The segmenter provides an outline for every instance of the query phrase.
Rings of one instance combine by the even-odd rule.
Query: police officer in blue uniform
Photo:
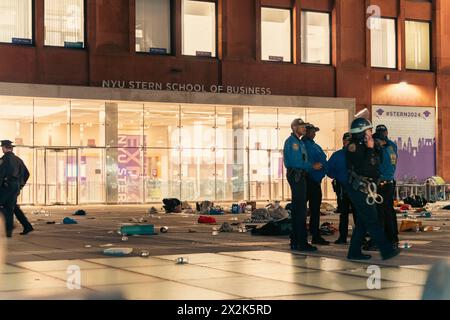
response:
[[[14,147],[11,141],[7,140],[3,140],[1,143],[2,150],[4,154],[2,158],[0,158],[0,203],[1,209],[5,217],[6,231],[7,237],[12,237],[14,212],[17,206],[17,198],[19,194],[29,177],[29,172],[22,160],[13,153],[13,149]],[[24,222],[24,220],[25,216],[21,217],[21,222]],[[20,211],[16,212],[20,217]],[[31,228],[32,230],[32,225],[28,223]]]
[[[307,200],[306,179],[307,171],[311,169],[322,170],[322,164],[318,163],[310,164],[305,146],[301,138],[306,132],[306,124],[302,119],[298,118],[291,123],[292,134],[285,141],[283,153],[284,157],[284,164],[287,170],[287,180],[291,188],[292,200],[291,220],[292,226],[292,231],[290,237],[290,246],[292,250],[303,251],[315,251],[318,249],[308,243],[306,223],[306,204]]]
[[[346,148],[350,142],[351,137],[350,133],[345,133],[343,136],[343,148],[333,153],[328,162],[328,167],[327,174],[333,181],[333,188],[337,195],[338,211],[340,213],[339,226],[339,237],[335,242],[335,244],[347,244],[349,216],[349,212],[353,212],[353,220],[356,225],[356,216],[348,194],[348,188],[349,188],[347,167],[346,158]]]
[[[379,212],[379,220],[384,228],[387,239],[395,246],[398,246],[399,239],[398,236],[398,228],[396,214],[394,207],[395,181],[395,174],[398,156],[397,147],[392,141],[388,139],[386,127],[383,125],[377,127],[377,131],[374,136],[376,144],[380,151],[381,157],[381,161],[379,169],[380,171],[380,179],[378,185],[378,189],[379,193],[384,199],[383,203],[378,206]]]
[[[320,218],[321,214],[320,209],[322,201],[322,197],[321,182],[326,175],[327,165],[327,157],[322,148],[314,141],[316,134],[320,129],[311,124],[306,127],[306,134],[302,137],[302,141],[304,142],[309,160],[314,163],[321,163],[323,168],[319,170],[315,170],[311,168],[307,170],[307,199],[309,204],[310,214],[310,219],[309,230],[312,236],[312,244],[325,245],[329,245],[329,242],[320,236]]]
[[[346,152],[347,166],[349,170],[349,196],[353,205],[355,206],[358,223],[356,225],[352,235],[351,242],[348,254],[348,259],[361,260],[368,260],[372,256],[362,253],[361,248],[366,231],[369,233],[380,252],[383,260],[389,259],[398,255],[401,251],[397,248],[394,248],[391,243],[387,240],[382,228],[379,224],[376,204],[383,200],[377,193],[377,187],[376,183],[379,178],[379,173],[380,157],[375,148],[375,143],[372,136],[372,131],[373,127],[370,121],[363,118],[358,118],[352,122],[350,132],[352,136],[350,144],[346,147]]]

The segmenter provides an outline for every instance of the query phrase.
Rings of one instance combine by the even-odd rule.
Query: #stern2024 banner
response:
[[[383,124],[389,129],[389,138],[397,144],[399,156],[396,177],[397,181],[406,182],[423,182],[428,178],[436,174],[436,127],[435,110],[432,106],[427,108],[419,107],[389,106],[372,106],[372,118],[374,126]]]

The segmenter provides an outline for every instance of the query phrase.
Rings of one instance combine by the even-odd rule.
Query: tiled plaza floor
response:
[[[440,226],[439,232],[421,233],[401,233],[401,240],[410,242],[413,248],[404,250],[400,256],[388,261],[382,261],[376,252],[367,265],[345,259],[348,246],[337,245],[320,246],[317,253],[306,255],[288,251],[288,237],[264,237],[238,232],[212,234],[212,227],[219,227],[222,222],[242,221],[249,217],[245,215],[226,215],[217,217],[218,225],[201,225],[196,222],[199,215],[168,215],[163,213],[151,216],[146,213],[148,208],[143,206],[113,207],[84,207],[89,215],[85,217],[74,217],[80,223],[76,225],[59,224],[65,216],[70,216],[75,208],[66,207],[50,208],[50,216],[28,214],[37,231],[25,237],[18,235],[20,227],[15,231],[13,239],[7,240],[5,262],[0,278],[0,299],[91,299],[100,298],[201,300],[244,299],[294,299],[298,300],[321,299],[340,299],[349,300],[372,299],[421,299],[428,272],[432,265],[450,255],[450,213],[433,213],[433,219],[423,220],[425,225]],[[169,233],[152,236],[129,237],[129,241],[123,242],[116,231],[120,225],[142,216],[157,228],[169,225]],[[368,286],[368,265],[378,265],[381,269],[381,290],[370,290]],[[69,265],[81,268],[81,290],[69,290],[67,284]],[[134,248],[133,256],[119,258],[106,256],[101,252],[110,246]],[[174,260],[181,256],[189,258],[189,264],[177,265]],[[338,215],[322,217],[322,222],[329,221],[337,224]],[[137,255],[143,249],[150,251],[150,257],[144,258]],[[336,235],[326,238],[331,241],[335,241]],[[53,220],[57,224],[46,224]]]

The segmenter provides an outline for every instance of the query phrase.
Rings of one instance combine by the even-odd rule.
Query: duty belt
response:
[[[351,186],[355,191],[359,191],[367,194],[366,202],[368,205],[381,204],[384,202],[384,198],[377,193],[377,185],[374,180],[374,179],[367,177],[360,176],[353,171],[350,171],[350,182]]]
[[[292,168],[288,168],[287,170],[287,174],[289,177],[292,173],[294,175],[293,177],[295,182],[299,182],[301,179],[301,178],[305,178],[307,174],[305,170],[301,169]]]

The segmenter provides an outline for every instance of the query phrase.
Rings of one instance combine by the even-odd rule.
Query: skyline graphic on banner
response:
[[[435,108],[395,106],[373,106],[372,111],[372,118],[374,126],[382,124],[388,128],[389,132],[389,138],[397,144],[399,153],[396,175],[396,180],[403,182],[423,182],[428,178],[436,174],[436,147],[435,124]]]

